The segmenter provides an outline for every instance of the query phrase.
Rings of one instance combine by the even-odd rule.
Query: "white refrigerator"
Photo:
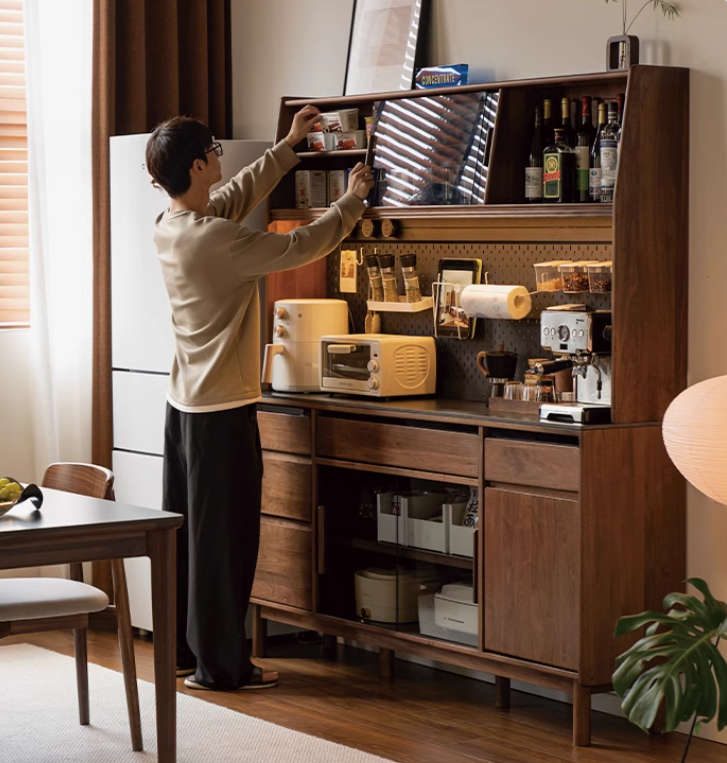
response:
[[[154,220],[169,204],[168,195],[153,187],[145,163],[145,150],[149,134],[114,137],[110,138],[110,175],[112,290],[113,467],[116,496],[119,501],[157,509],[162,508],[162,460],[167,386],[173,355],[173,338],[169,303],[152,237]],[[150,565],[148,558],[126,560],[132,624],[143,630],[152,631]],[[267,141],[222,141],[222,184],[242,168],[261,156],[272,144]],[[262,202],[243,223],[250,228],[266,229],[267,206]]]

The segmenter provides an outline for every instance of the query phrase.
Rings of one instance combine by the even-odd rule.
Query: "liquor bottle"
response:
[[[601,101],[598,106],[598,124],[595,137],[591,151],[591,156],[589,174],[589,202],[601,202],[601,180],[600,145],[601,134],[606,125],[607,119],[606,103]]]
[[[577,171],[577,186],[576,201],[583,203],[589,201],[589,183],[590,157],[592,147],[595,137],[595,129],[592,123],[591,112],[591,98],[585,95],[581,100],[581,121],[576,134],[575,148]]]
[[[573,149],[565,143],[563,131],[561,128],[555,128],[555,142],[544,149],[543,158],[543,201],[553,203],[569,203],[574,200],[575,180],[575,154]]]
[[[617,95],[618,117],[619,129],[618,134],[618,138],[619,144],[621,137],[621,129],[623,122],[623,118],[625,102],[625,93],[620,93]]]
[[[561,101],[561,110],[562,114],[561,121],[561,128],[563,131],[563,137],[566,144],[571,147],[575,147],[576,137],[576,133],[573,127],[571,119],[571,103],[570,98],[564,97]]]
[[[618,108],[616,102],[608,102],[608,121],[603,130],[600,137],[599,153],[601,164],[601,201],[608,203],[613,202],[618,162],[618,133],[619,129],[618,118]]]
[[[552,103],[550,99],[544,99],[543,106],[543,128],[542,137],[543,145],[547,147],[555,142],[554,131],[554,126],[552,112]]]
[[[542,202],[543,178],[543,129],[540,105],[535,108],[535,117],[534,132],[528,162],[525,171],[525,198],[527,202]]]

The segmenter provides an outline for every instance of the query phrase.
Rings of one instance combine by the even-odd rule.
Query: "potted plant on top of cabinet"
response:
[[[639,63],[639,37],[627,34],[642,11],[649,5],[653,5],[654,10],[661,9],[666,18],[671,19],[678,17],[680,13],[680,7],[675,3],[666,2],[662,0],[646,0],[632,19],[628,22],[627,0],[621,0],[622,6],[622,34],[608,39],[607,46],[607,70],[612,71],[628,69],[630,65]],[[618,2],[618,0],[606,0],[606,2]]]

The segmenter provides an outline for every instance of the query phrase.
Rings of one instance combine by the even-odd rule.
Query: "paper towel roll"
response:
[[[471,317],[480,317],[492,319],[521,320],[530,313],[532,301],[527,289],[520,285],[502,285],[482,284],[466,286],[463,290],[460,297],[461,308]]]

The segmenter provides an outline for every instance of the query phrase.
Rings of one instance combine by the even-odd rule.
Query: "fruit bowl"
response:
[[[11,508],[15,505],[16,501],[0,501],[0,517],[7,513]]]

